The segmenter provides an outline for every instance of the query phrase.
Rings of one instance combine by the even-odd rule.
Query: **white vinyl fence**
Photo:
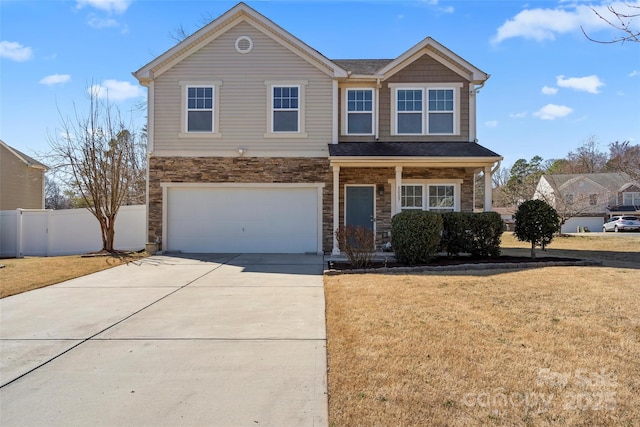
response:
[[[96,218],[86,209],[51,210],[18,209],[13,211],[0,211],[0,257],[49,256],[79,254],[98,251],[102,248],[100,226]],[[146,205],[135,205],[133,206],[122,206],[119,210],[116,220],[115,241],[114,248],[122,250],[140,250],[145,248]]]

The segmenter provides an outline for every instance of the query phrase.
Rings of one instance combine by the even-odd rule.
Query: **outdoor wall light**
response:
[[[382,184],[378,184],[377,188],[377,192],[379,196],[384,196],[384,185]]]
[[[247,150],[244,148],[238,148],[238,153],[242,158]]]

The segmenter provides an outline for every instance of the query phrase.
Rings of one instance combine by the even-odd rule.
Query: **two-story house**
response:
[[[389,237],[392,216],[402,210],[472,211],[475,173],[484,170],[485,184],[490,189],[492,169],[503,157],[476,143],[476,94],[490,76],[428,37],[395,59],[353,60],[330,60],[245,4],[239,4],[133,74],[148,90],[148,241],[160,243],[163,250],[189,252],[338,252],[333,232],[342,224],[364,225],[375,232],[379,244]],[[491,191],[487,191],[484,203],[486,210],[491,209]]]
[[[565,220],[561,228],[561,232],[566,233],[575,232],[580,228],[587,228],[591,231],[600,231],[606,219],[613,215],[640,214],[640,186],[628,174],[620,172],[612,172],[610,173],[560,174],[542,175],[537,185],[533,198],[545,200],[558,211],[559,215]]]

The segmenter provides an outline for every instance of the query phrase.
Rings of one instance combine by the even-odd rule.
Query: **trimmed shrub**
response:
[[[495,257],[500,256],[500,249],[501,237],[504,227],[501,216],[495,212],[484,212],[480,213],[470,214],[469,229],[469,244],[468,251],[474,257],[480,258]]]
[[[518,208],[514,216],[515,222],[515,228],[514,235],[519,241],[531,242],[531,257],[535,259],[535,247],[538,246],[544,247],[552,241],[554,234],[560,231],[560,218],[556,210],[543,200],[536,199],[523,202]]]
[[[470,242],[470,236],[468,232],[470,220],[473,214],[469,213],[455,212],[442,213],[443,225],[443,231],[439,251],[446,252],[448,256],[456,256],[463,252],[469,252]]]
[[[426,263],[437,253],[440,243],[443,228],[442,217],[440,214],[426,211],[406,211],[395,215],[392,219],[392,246],[398,261],[409,265],[421,263]]]

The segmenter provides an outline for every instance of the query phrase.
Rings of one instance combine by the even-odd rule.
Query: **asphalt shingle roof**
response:
[[[335,157],[345,156],[348,157],[501,157],[500,155],[474,142],[346,142],[348,143],[329,144],[329,150],[330,156]]]
[[[338,60],[331,60],[340,67],[355,74],[364,75],[373,75],[377,71],[393,61],[392,59],[336,59]]]

